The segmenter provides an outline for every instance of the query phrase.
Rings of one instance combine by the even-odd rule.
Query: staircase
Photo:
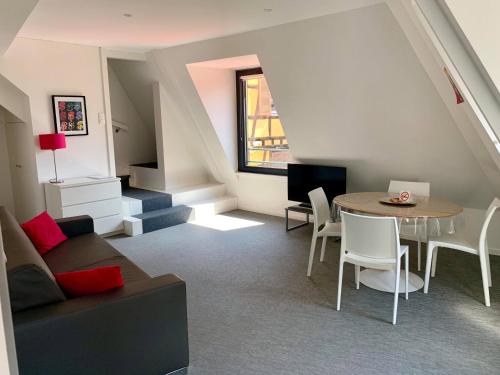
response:
[[[150,232],[180,224],[187,222],[191,216],[192,212],[192,208],[185,205],[180,205],[172,206],[172,195],[153,191],[130,187],[129,182],[129,176],[120,176],[122,184],[122,205],[124,217],[124,225],[125,233],[131,236]]]
[[[227,194],[225,185],[220,183],[208,183],[206,184],[198,185],[175,189],[168,191],[172,196],[174,206],[175,205],[186,205],[193,209],[191,214],[190,221],[205,219],[207,219],[215,215],[237,209],[237,198]]]

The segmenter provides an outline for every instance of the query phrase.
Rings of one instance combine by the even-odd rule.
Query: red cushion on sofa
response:
[[[121,270],[119,266],[105,266],[87,270],[60,273],[56,273],[55,276],[56,280],[65,293],[74,297],[95,294],[121,287],[124,285],[121,273]]]
[[[39,253],[42,255],[46,253],[67,239],[67,238],[53,218],[45,211],[32,219],[20,225],[29,238]]]

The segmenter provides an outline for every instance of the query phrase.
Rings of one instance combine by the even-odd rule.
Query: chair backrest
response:
[[[400,246],[398,225],[395,217],[378,217],[353,214],[345,212],[341,212],[342,222],[342,228],[341,251],[347,251],[356,255],[370,258],[389,259],[396,259],[399,253]]]
[[[322,187],[313,190],[308,193],[312,206],[313,210],[314,220],[314,226],[318,227],[326,223],[330,218],[330,207],[325,193]]]
[[[484,221],[482,227],[479,240],[479,246],[480,248],[486,245],[487,233],[488,227],[495,212],[500,206],[500,199],[498,198],[494,198],[494,199],[487,209]]]
[[[391,180],[388,191],[390,193],[399,193],[402,191],[410,191],[412,194],[420,196],[429,197],[430,195],[430,182],[419,182],[401,181]]]

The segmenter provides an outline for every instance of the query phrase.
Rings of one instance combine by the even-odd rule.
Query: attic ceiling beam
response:
[[[0,56],[2,56],[7,50],[15,38],[19,31],[38,2],[38,0],[0,0]]]

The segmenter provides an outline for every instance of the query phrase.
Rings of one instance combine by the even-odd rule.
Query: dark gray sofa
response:
[[[0,206],[0,221],[7,262],[7,272],[13,316],[17,356],[21,375],[42,374],[86,375],[93,374],[165,374],[187,368],[189,361],[185,281],[172,274],[152,278],[94,233],[92,219],[87,216],[59,220],[58,224],[69,239],[50,252],[41,257],[12,215],[5,208]],[[54,280],[53,273],[87,269],[105,265],[120,265],[125,285],[119,289],[96,295],[74,298],[67,298]]]

